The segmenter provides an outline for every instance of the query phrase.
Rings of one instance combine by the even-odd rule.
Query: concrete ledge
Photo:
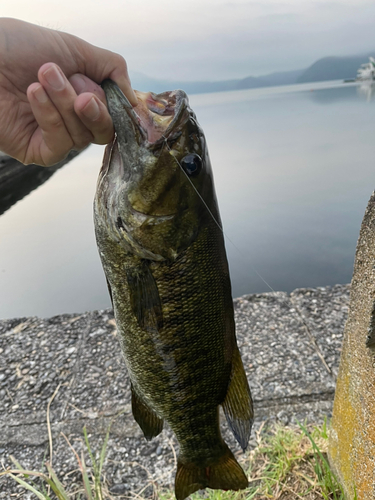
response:
[[[9,455],[14,455],[25,468],[40,469],[45,452],[48,460],[48,435],[46,421],[47,405],[54,391],[58,390],[51,406],[50,419],[54,445],[53,464],[61,480],[78,467],[74,457],[61,433],[66,434],[77,451],[83,448],[82,429],[86,424],[94,450],[98,449],[110,422],[112,426],[105,469],[106,475],[115,493],[126,493],[128,489],[139,490],[151,480],[157,480],[161,484],[169,484],[173,477],[174,459],[172,447],[178,447],[169,428],[151,442],[146,442],[131,415],[130,402],[130,385],[119,347],[112,311],[107,310],[80,314],[61,315],[46,319],[34,318],[20,318],[0,321],[0,458],[6,466],[9,462]],[[331,414],[343,332],[349,301],[349,285],[338,285],[331,287],[296,290],[290,294],[283,292],[250,295],[234,299],[238,341],[254,398],[257,428],[264,419],[275,420],[287,423],[307,418],[309,422],[318,422]],[[0,485],[0,498],[9,498],[10,493],[19,491],[13,482],[3,479]],[[223,421],[223,435],[236,454],[239,449]]]

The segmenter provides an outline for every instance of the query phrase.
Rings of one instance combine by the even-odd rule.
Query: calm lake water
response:
[[[216,187],[225,232],[228,238],[226,243],[231,272],[234,296],[268,290],[258,273],[276,290],[290,291],[298,287],[312,287],[350,282],[355,248],[361,222],[367,202],[375,186],[375,104],[368,89],[349,84],[325,83],[190,96],[190,101],[205,132],[214,170]],[[5,318],[35,315],[44,317],[65,312],[79,312],[110,307],[110,302],[95,243],[92,215],[92,204],[98,172],[101,164],[103,147],[93,146],[60,170],[47,182],[15,205],[0,217],[0,317]]]

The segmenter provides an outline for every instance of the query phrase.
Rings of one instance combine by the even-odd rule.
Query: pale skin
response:
[[[115,81],[133,105],[137,105],[137,99],[131,87],[125,60],[120,55],[94,46],[70,34],[44,28],[15,19],[0,18],[0,150],[26,164],[34,163],[39,165],[50,166],[65,158],[71,149],[80,150],[90,143],[105,144],[112,140],[114,133],[113,124],[107,109],[105,95],[99,84],[108,77]]]

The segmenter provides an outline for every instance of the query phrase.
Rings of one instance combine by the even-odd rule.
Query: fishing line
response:
[[[244,256],[240,250],[224,231],[220,223],[216,219],[212,212],[203,198],[188,175],[185,171],[176,157],[172,153],[171,155],[174,159],[198,196],[206,208],[215,223],[225,237],[232,245],[247,265],[249,265],[254,272],[261,280],[273,293],[277,293],[272,287],[259,273],[252,264],[248,262],[247,258]],[[162,136],[165,140],[165,143],[170,153],[172,148],[170,148],[164,135]]]
[[[273,294],[277,295],[277,293],[274,289],[261,275],[253,265],[229,237],[225,232],[220,224],[215,217],[205,201],[184,169],[176,157],[172,153],[172,151],[168,144],[166,137],[163,135],[164,140],[167,148],[197,195],[209,213],[211,217],[224,236],[231,244],[241,258],[245,265],[249,265],[252,270],[268,288]],[[307,322],[301,312],[297,309],[293,308],[296,314],[303,324],[307,332],[308,336],[316,351],[320,359],[328,372],[332,375],[332,371],[325,360],[320,348],[317,343],[315,338],[311,332]],[[290,306],[285,299],[281,298],[281,302],[290,310]],[[335,355],[335,353],[328,344],[326,348],[330,354]]]

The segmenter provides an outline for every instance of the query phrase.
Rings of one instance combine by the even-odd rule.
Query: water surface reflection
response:
[[[225,231],[237,248],[227,241],[227,249],[231,269],[234,295],[264,291],[268,288],[253,271],[254,267],[274,289],[289,291],[297,287],[317,286],[350,281],[357,237],[367,201],[375,185],[374,148],[375,113],[373,99],[362,98],[358,85],[329,83],[191,96],[191,103],[206,134],[213,166],[218,197]],[[47,316],[63,312],[74,312],[109,307],[110,303],[95,244],[92,217],[92,202],[103,151],[103,147],[93,146],[58,172],[45,184],[8,210],[0,219],[0,317],[36,315]]]

